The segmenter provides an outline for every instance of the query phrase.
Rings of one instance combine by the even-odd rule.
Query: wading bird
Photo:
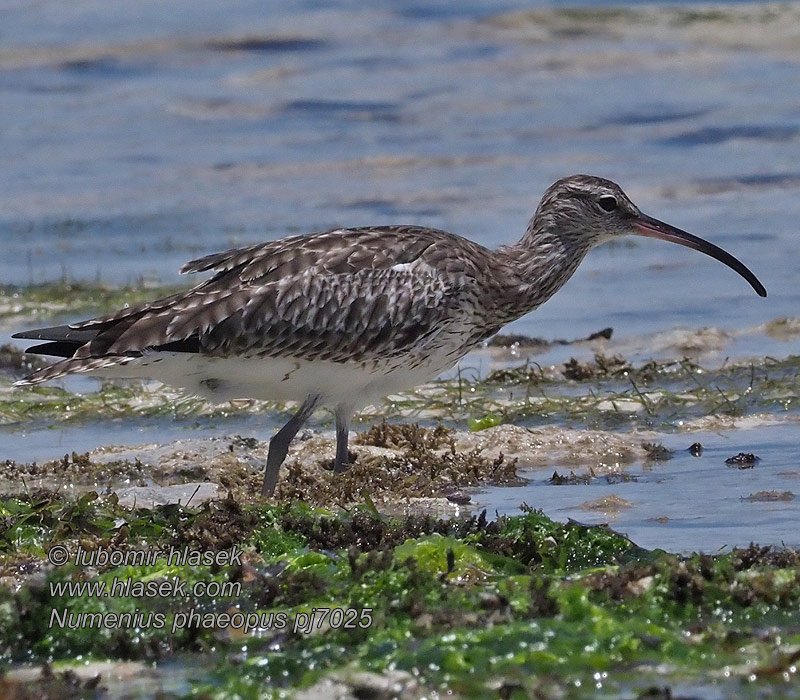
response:
[[[213,276],[187,291],[104,316],[64,326],[20,332],[12,337],[47,341],[27,351],[63,358],[16,383],[28,386],[78,372],[118,378],[153,378],[219,402],[241,397],[300,402],[300,408],[270,441],[262,494],[271,496],[292,439],[318,406],[333,407],[336,425],[335,472],[343,471],[349,463],[348,432],[353,412],[390,394],[434,378],[506,324],[539,307],[566,283],[590,249],[604,242],[631,234],[662,239],[690,247],[719,260],[744,277],[761,297],[767,290],[747,267],[719,247],[642,213],[615,183],[598,177],[578,175],[556,181],[545,193],[521,240],[493,251],[449,232],[416,226],[385,226],[350,228],[296,236],[210,255],[185,264],[181,273],[213,271]]]

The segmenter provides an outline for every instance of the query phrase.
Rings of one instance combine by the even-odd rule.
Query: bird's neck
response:
[[[502,248],[497,252],[506,258],[510,273],[506,279],[506,306],[504,314],[508,317],[508,321],[515,319],[536,308],[556,293],[571,277],[589,250],[591,246],[582,242],[582,237],[564,235],[563,231],[556,233],[546,226],[537,226],[532,222],[525,234],[516,244]]]

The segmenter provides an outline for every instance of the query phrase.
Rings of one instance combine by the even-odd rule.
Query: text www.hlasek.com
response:
[[[240,582],[197,581],[187,588],[186,582],[177,577],[147,581],[137,581],[130,578],[119,578],[115,577],[110,585],[103,581],[51,581],[49,585],[51,597],[134,597],[139,598],[204,596],[229,598],[241,595],[241,586]]]

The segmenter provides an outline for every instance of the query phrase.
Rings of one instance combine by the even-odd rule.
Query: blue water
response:
[[[484,489],[472,495],[477,505],[502,514],[516,514],[521,503],[540,509],[556,520],[572,519],[585,524],[607,523],[615,530],[628,536],[639,546],[678,552],[706,551],[710,553],[754,542],[779,546],[800,546],[797,524],[800,513],[800,471],[797,460],[799,426],[793,423],[748,430],[691,433],[665,436],[661,443],[675,452],[668,461],[631,465],[625,469],[626,481],[610,481],[603,477],[592,478],[588,484],[554,485],[549,482],[554,470],[567,476],[571,469],[560,463],[526,473],[529,483],[521,487]],[[755,454],[760,460],[753,468],[740,469],[726,464],[727,459],[742,452]],[[601,507],[598,501],[609,498],[623,499],[624,505],[618,510]],[[697,441],[705,448],[700,456],[694,456],[686,449]],[[577,474],[586,475],[586,468],[575,468]],[[769,500],[780,494],[783,500]]]
[[[610,40],[603,32],[538,38],[499,27],[493,17],[547,3],[502,2],[282,3],[190,1],[117,5],[89,1],[0,6],[0,132],[4,141],[0,157],[0,282],[23,283],[65,277],[125,281],[146,277],[175,282],[182,262],[207,251],[341,225],[412,222],[442,227],[494,246],[518,238],[545,187],[558,177],[581,170],[617,179],[645,210],[724,245],[750,265],[771,294],[762,302],[735,273],[696,253],[650,240],[594,251],[569,286],[537,313],[517,323],[514,331],[559,336],[596,330],[598,316],[619,333],[634,334],[676,325],[740,327],[796,312],[798,297],[794,266],[800,127],[796,54],[788,50],[734,50],[712,39],[701,44],[676,31],[654,38],[633,25]]]

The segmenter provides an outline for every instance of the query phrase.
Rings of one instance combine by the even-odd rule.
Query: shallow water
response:
[[[796,223],[800,218],[798,45],[790,35],[798,17],[759,16],[757,4],[723,3],[724,21],[694,21],[672,9],[656,10],[655,20],[585,16],[578,23],[553,9],[532,22],[513,13],[550,4],[517,1],[477,2],[311,3],[295,0],[264,10],[255,0],[143,2],[127,7],[86,0],[64,4],[48,0],[33,5],[1,3],[0,92],[0,166],[0,283],[22,284],[65,278],[128,282],[142,277],[171,282],[185,260],[222,248],[342,225],[416,223],[445,228],[492,247],[518,238],[545,188],[558,177],[581,171],[617,179],[645,211],[721,244],[749,265],[770,291],[764,301],[726,267],[687,249],[647,240],[626,241],[592,252],[568,286],[540,310],[513,324],[508,331],[550,338],[580,338],[609,325],[628,348],[658,332],[714,326],[732,334],[714,357],[798,353],[798,339],[774,340],[749,330],[771,319],[798,314]],[[523,500],[561,518],[604,519],[576,507],[611,492],[635,503],[611,521],[641,545],[680,549],[783,541],[798,504],[739,501],[753,491],[790,488],[799,440],[795,427],[789,425],[733,435],[694,436],[710,448],[700,461],[680,453],[629,484],[552,487],[535,482],[522,494],[509,489],[487,501],[492,508],[513,510]],[[193,424],[164,420],[43,429],[36,426],[2,433],[5,457],[40,460],[109,443],[175,439]],[[272,416],[191,428],[199,434],[244,431],[263,437],[276,423]],[[764,461],[747,473],[719,464],[727,452],[756,451]],[[592,348],[556,347],[536,361],[552,362],[592,353]],[[666,445],[683,449],[686,436],[666,436]],[[721,499],[710,510],[705,499],[711,491]],[[657,355],[646,342],[639,356]],[[664,525],[647,517],[670,517]]]
[[[524,474],[531,482],[516,488],[495,488],[476,494],[473,499],[479,505],[502,514],[516,513],[523,502],[558,520],[572,519],[585,524],[607,523],[616,531],[626,534],[639,546],[677,552],[704,551],[710,553],[755,542],[762,545],[800,546],[800,463],[797,458],[797,446],[800,442],[800,424],[793,422],[754,429],[717,432],[696,432],[665,436],[658,441],[675,452],[669,461],[630,465],[623,472],[632,479],[611,484],[603,477],[592,479],[589,484],[557,485],[550,484],[553,468]],[[727,465],[725,460],[742,452],[754,454],[761,459],[754,467],[742,469]],[[687,448],[698,441],[704,448],[701,456],[694,457]],[[562,466],[554,465],[561,476],[570,474]],[[586,469],[575,469],[576,474],[586,474]],[[614,508],[614,499],[622,499],[622,503]],[[601,499],[613,499],[605,507]],[[779,495],[783,500],[770,500]]]
[[[522,504],[542,510],[550,517],[563,521],[570,519],[587,524],[606,523],[641,546],[675,552],[714,551],[750,544],[800,546],[797,524],[800,519],[800,462],[797,457],[797,446],[800,442],[800,422],[795,420],[747,429],[656,434],[654,440],[674,452],[669,460],[622,465],[612,476],[593,476],[587,467],[557,458],[545,467],[519,472],[528,482],[518,487],[503,486],[468,490],[472,495],[470,510],[486,508],[489,514],[517,514]],[[137,419],[104,420],[83,425],[4,427],[1,433],[12,442],[2,456],[24,462],[57,459],[68,453],[90,451],[99,445],[137,445],[237,435],[265,439],[282,421],[282,415],[246,415],[217,418],[187,418],[175,420]],[[750,469],[725,464],[727,459],[741,453],[754,453],[760,460]],[[587,483],[552,485],[552,474],[590,476]],[[687,448],[698,441],[704,447],[701,456],[693,456]],[[254,468],[260,469],[260,459],[253,457]]]
[[[218,419],[194,418],[173,419],[124,417],[117,420],[100,420],[80,424],[52,425],[31,424],[23,426],[0,426],[0,434],[8,445],[4,445],[2,458],[22,462],[40,462],[59,458],[74,451],[80,454],[94,449],[99,446],[114,445],[134,446],[147,443],[165,443],[184,438],[201,438],[227,436],[239,434],[264,440],[269,437],[287,418],[281,414],[257,415],[247,414]]]

